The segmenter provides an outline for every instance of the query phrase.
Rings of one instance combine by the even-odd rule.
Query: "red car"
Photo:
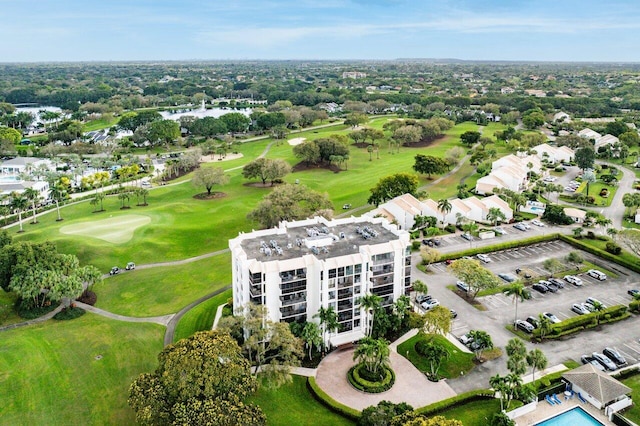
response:
[[[447,265],[451,265],[453,261],[454,260],[449,259],[447,261],[446,259],[444,263]]]

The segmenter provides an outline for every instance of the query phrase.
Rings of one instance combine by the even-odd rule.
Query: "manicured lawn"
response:
[[[450,358],[443,362],[439,371],[439,376],[447,378],[454,378],[459,377],[462,373],[466,374],[474,368],[474,354],[463,352],[445,338],[441,336],[433,336],[435,342],[444,346],[450,354]],[[430,370],[429,363],[421,355],[416,352],[415,347],[416,343],[425,337],[419,334],[404,342],[398,346],[398,353],[413,363],[416,368],[425,373]]]
[[[456,419],[461,421],[464,426],[488,426],[494,414],[500,412],[500,401],[497,399],[490,399],[488,400],[480,400],[467,403],[448,410],[440,414],[449,419]]]
[[[157,364],[156,357],[162,348],[163,327],[151,324],[133,324],[109,320],[89,313],[72,321],[51,321],[44,324],[2,332],[0,350],[0,399],[2,403],[0,423],[8,425],[75,425],[134,424],[134,414],[127,404],[128,389],[132,380],[141,373],[153,370]]]
[[[631,397],[633,401],[640,401],[640,375],[636,375],[623,380],[622,379],[622,383],[628,386],[632,389]],[[623,414],[630,420],[636,423],[640,423],[640,405],[634,402],[634,405]]]
[[[174,343],[181,339],[189,337],[198,331],[211,330],[218,307],[226,302],[232,295],[231,289],[201,303],[190,310],[181,318],[176,327],[174,337]]]
[[[14,293],[6,292],[0,288],[0,326],[5,325],[17,323],[23,321],[15,312],[14,307],[16,301],[16,297]]]
[[[225,253],[220,255],[179,266],[154,268],[123,273],[106,279],[101,283],[94,286],[94,290],[98,296],[97,307],[118,314],[139,317],[145,317],[175,313],[193,301],[231,283],[230,253]]]
[[[612,240],[607,240],[591,239],[582,237],[580,240],[580,242],[600,249],[606,252],[606,246],[607,242]],[[622,258],[632,263],[639,261],[638,257],[624,249],[618,257]],[[602,271],[612,276],[618,276],[610,271]],[[604,269],[594,265],[592,267],[596,269]]]
[[[617,186],[608,185],[600,181],[597,181],[589,185],[589,196],[592,196],[596,199],[593,205],[598,206],[609,206],[617,190]],[[580,186],[576,192],[586,194],[586,183],[583,182]],[[608,189],[609,195],[605,198],[600,196],[599,193],[604,188]]]
[[[293,376],[293,381],[277,389],[272,390],[266,389],[259,389],[257,393],[248,400],[261,407],[267,418],[267,425],[355,425],[355,423],[331,411],[319,402],[314,399],[306,387],[307,377]]]
[[[107,118],[101,118],[96,120],[90,121],[83,125],[83,131],[88,132],[107,128],[112,126],[118,123],[119,118],[115,117],[111,117]]]

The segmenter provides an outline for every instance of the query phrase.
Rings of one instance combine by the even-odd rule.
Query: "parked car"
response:
[[[543,284],[537,283],[536,283],[532,285],[532,288],[537,291],[544,294],[545,293],[549,292],[549,288]]]
[[[539,324],[539,322],[537,318],[530,316],[528,317],[527,317],[525,321],[532,325],[535,328],[533,329],[538,328]]]
[[[433,238],[433,242],[435,245],[436,246],[440,246],[441,244],[441,239],[439,238]]]
[[[588,297],[585,302],[593,306],[594,306],[597,304],[601,305],[603,309],[607,307],[601,302],[599,300],[592,297]]]
[[[429,239],[423,239],[422,242],[422,244],[429,246],[433,246],[434,245],[433,240]]]
[[[582,281],[580,278],[573,275],[566,275],[565,277],[564,275],[564,280],[574,285],[575,286],[582,286]]]
[[[606,347],[603,351],[603,355],[607,356],[610,359],[616,364],[620,366],[626,365],[627,363],[626,359],[615,349],[610,347]]]
[[[436,299],[431,299],[421,303],[421,307],[427,311],[428,311],[440,305],[440,302]]]
[[[115,275],[120,273],[120,268],[116,266],[112,267],[109,273],[111,275]]]
[[[448,259],[444,262],[446,266],[447,264],[447,266],[452,264],[453,262],[453,260],[452,259]]]
[[[473,342],[473,339],[468,333],[463,335],[457,339],[464,345],[466,346]]]
[[[557,286],[559,288],[564,288],[565,285],[563,281],[559,279],[555,278],[549,278],[548,281],[553,284]]]
[[[546,225],[544,223],[537,219],[535,219],[531,221],[532,224],[539,227],[545,227]]]
[[[499,277],[505,281],[509,283],[515,282],[517,279],[516,277],[511,274],[507,273],[501,273],[497,275]]]
[[[457,318],[458,314],[455,310],[451,309],[450,310],[451,318],[453,319]]]
[[[494,230],[495,233],[501,235],[507,234],[503,227],[495,227]]]
[[[598,361],[587,355],[582,355],[581,358],[581,362],[584,364],[590,364],[594,366],[597,369],[601,371],[606,371],[605,369]]]
[[[462,236],[461,237],[469,241],[473,241],[473,239],[474,239],[472,235],[468,233],[464,233],[460,235]]]
[[[604,367],[608,370],[613,371],[617,369],[617,367],[615,363],[609,358],[605,355],[600,353],[594,352],[592,354],[593,359],[597,361]]]
[[[602,272],[598,270],[592,269],[591,269],[587,271],[587,275],[588,275],[601,281],[603,281],[607,279],[607,275]]]
[[[530,225],[526,222],[521,222],[521,223],[527,231],[528,230],[530,229]]]
[[[518,230],[525,232],[527,229],[522,223],[518,223],[513,226],[513,227]]]
[[[534,327],[529,323],[525,321],[521,320],[516,320],[515,323],[516,328],[521,330],[527,333],[533,333]]]
[[[569,192],[575,192],[576,189],[574,187],[568,186],[564,188],[564,191]]]
[[[545,312],[542,314],[552,322],[550,323],[556,324],[561,322],[555,315],[549,312]]]
[[[456,283],[456,287],[460,290],[464,292],[468,292],[469,291],[469,287],[465,282],[461,281],[457,281]]]
[[[549,291],[554,293],[557,292],[558,288],[557,286],[553,285],[549,282],[545,280],[541,280],[537,282],[539,283],[538,284],[544,285],[548,290]]]
[[[584,305],[580,303],[577,303],[572,305],[571,310],[579,315],[585,315],[590,313],[590,312]]]
[[[629,289],[627,293],[631,296],[635,298],[636,296],[640,295],[640,290],[636,289]]]
[[[128,262],[125,269],[128,270],[134,270],[136,267],[135,263],[133,262]]]
[[[490,257],[488,255],[484,254],[477,254],[477,258],[483,262],[486,263],[490,263],[491,261]]]
[[[583,364],[587,364],[594,360],[593,359],[591,356],[585,354],[583,355],[582,355],[580,359]]]
[[[416,302],[419,304],[424,303],[422,302],[428,301],[432,299],[432,296],[430,295],[420,294],[416,296]]]
[[[352,205],[350,204],[343,204],[342,208],[345,210],[351,209]]]

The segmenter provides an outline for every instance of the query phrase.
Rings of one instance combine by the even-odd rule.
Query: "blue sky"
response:
[[[453,58],[473,60],[610,61],[640,61],[640,0],[562,0],[319,0],[0,0],[0,13],[3,23],[0,27],[0,62],[36,61],[236,59],[384,59],[407,58]]]

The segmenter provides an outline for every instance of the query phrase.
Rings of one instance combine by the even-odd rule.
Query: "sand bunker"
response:
[[[131,240],[136,229],[149,223],[151,218],[143,215],[129,214],[106,219],[79,223],[66,226],[59,229],[62,234],[97,238],[115,244],[121,244]]]
[[[303,143],[306,139],[307,138],[301,137],[299,138],[295,138],[288,140],[288,142],[291,146],[295,146]]]
[[[233,160],[244,157],[242,153],[233,154],[233,153],[222,157],[222,159],[219,154],[214,154],[205,156],[201,156],[200,161],[205,163],[216,162],[220,162]]]

